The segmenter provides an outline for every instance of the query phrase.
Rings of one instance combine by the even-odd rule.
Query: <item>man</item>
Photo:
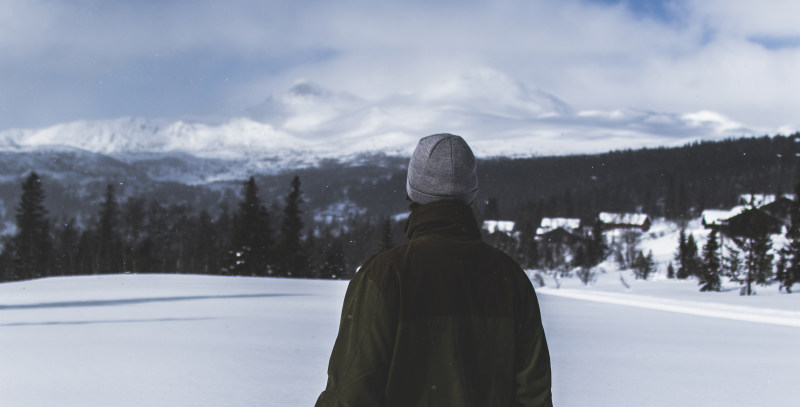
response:
[[[410,240],[408,244],[385,251],[369,259],[350,282],[345,297],[339,331],[330,360],[327,387],[319,397],[316,406],[552,406],[550,361],[537,299],[531,282],[516,262],[500,251],[482,242],[479,228],[470,206],[477,193],[476,160],[470,148],[460,136],[438,134],[420,139],[409,164],[406,189],[412,204],[405,231]]]

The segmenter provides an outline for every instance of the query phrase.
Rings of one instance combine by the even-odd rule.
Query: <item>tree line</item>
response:
[[[189,204],[170,204],[134,197],[119,203],[115,186],[109,185],[95,215],[86,219],[71,218],[60,221],[51,220],[43,204],[46,192],[37,173],[33,172],[23,181],[21,196],[16,209],[16,232],[4,240],[0,260],[0,281],[11,281],[56,276],[133,273],[178,273],[315,278],[349,278],[369,253],[393,246],[396,225],[387,218],[382,222],[352,219],[345,225],[314,224],[312,228],[305,225],[304,199],[299,176],[293,178],[281,208],[270,208],[261,195],[253,176],[243,186],[243,198],[233,212],[225,208],[212,215],[206,208],[196,212]]]

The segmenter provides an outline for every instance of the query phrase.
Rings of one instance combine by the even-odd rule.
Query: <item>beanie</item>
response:
[[[414,203],[425,204],[441,200],[454,200],[470,205],[476,196],[478,186],[476,168],[476,160],[470,148],[462,137],[450,134],[436,134],[421,139],[415,149],[409,162],[406,189],[409,197]]]

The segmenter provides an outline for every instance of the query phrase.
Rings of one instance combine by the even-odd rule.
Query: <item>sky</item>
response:
[[[336,1],[292,0],[164,0],[108,1],[0,0],[0,130],[45,127],[64,122],[131,117],[211,121],[234,117],[305,80],[333,90],[369,100],[386,100],[402,95],[411,98],[472,68],[494,71],[553,96],[575,110],[613,112],[622,109],[680,115],[712,112],[753,132],[786,133],[800,129],[800,24],[800,2],[782,0],[541,0]]]

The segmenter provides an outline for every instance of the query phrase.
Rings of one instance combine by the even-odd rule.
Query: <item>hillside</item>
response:
[[[725,208],[734,205],[738,196],[748,192],[767,193],[792,190],[797,172],[796,154],[800,151],[800,135],[793,135],[695,143],[681,147],[617,151],[601,154],[518,158],[484,158],[479,163],[480,189],[475,208],[481,214],[490,197],[498,201],[501,217],[516,220],[537,216],[590,217],[601,211],[633,212],[640,211],[656,216],[679,217],[696,215],[704,208]],[[117,185],[121,200],[134,197],[189,204],[196,210],[205,209],[216,214],[222,206],[235,207],[244,179],[254,174],[266,202],[278,201],[285,194],[292,176],[299,175],[303,184],[307,211],[312,214],[330,211],[343,204],[351,204],[375,218],[405,211],[404,194],[405,156],[365,155],[345,160],[324,160],[312,166],[286,169],[276,174],[249,172],[241,161],[220,159],[202,159],[186,154],[160,154],[117,156],[66,149],[0,153],[0,234],[9,234],[22,180],[31,170],[41,174],[47,194],[46,207],[55,219],[92,217],[107,184]]]

